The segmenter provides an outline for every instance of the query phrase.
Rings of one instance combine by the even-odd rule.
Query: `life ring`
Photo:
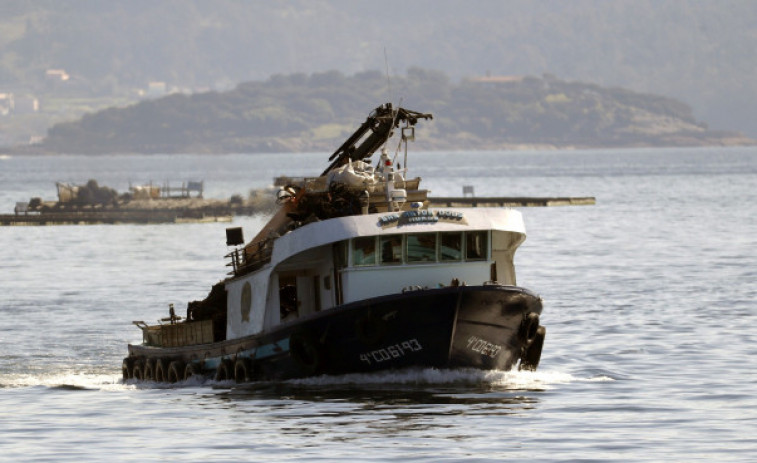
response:
[[[154,361],[154,380],[157,382],[167,382],[167,366],[168,360],[159,358]]]
[[[215,378],[216,381],[225,381],[234,379],[234,363],[230,359],[224,358],[226,359],[222,359],[217,368]]]
[[[535,371],[539,364],[546,333],[546,328],[543,326],[539,326],[531,343],[523,348],[519,368],[519,370]]]
[[[144,363],[143,378],[143,379],[147,381],[151,381],[154,380],[154,360],[152,359],[146,359]]]
[[[362,316],[358,317],[355,323],[355,333],[358,340],[362,343],[368,346],[375,346],[384,338],[387,329],[385,321],[381,318],[373,315],[370,312]]]
[[[306,332],[298,332],[290,335],[289,346],[290,356],[305,375],[313,375],[320,372],[324,365],[324,356],[322,348],[314,336]]]
[[[234,378],[237,383],[244,383],[252,381],[254,376],[253,371],[253,363],[251,359],[247,357],[238,357],[235,363],[234,368]]]
[[[523,319],[520,326],[519,333],[521,340],[524,344],[529,345],[533,342],[537,334],[539,327],[540,319],[539,314],[533,312],[529,312]]]
[[[167,373],[166,378],[167,382],[172,383],[178,382],[184,378],[185,364],[180,360],[175,360],[170,362]]]
[[[127,357],[123,359],[122,366],[122,377],[124,381],[128,380],[133,378],[133,371],[134,359],[131,357]]]

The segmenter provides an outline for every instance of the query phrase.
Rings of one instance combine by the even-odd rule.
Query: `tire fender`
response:
[[[184,363],[180,360],[175,360],[170,362],[167,373],[166,378],[167,382],[174,383],[183,380],[185,367]]]
[[[229,358],[223,358],[219,364],[216,370],[215,379],[217,381],[225,381],[234,379],[234,364]]]

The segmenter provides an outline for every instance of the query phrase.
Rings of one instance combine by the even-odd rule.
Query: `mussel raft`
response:
[[[420,178],[407,178],[407,142],[413,140],[415,124],[433,116],[387,105],[379,106],[347,141],[331,155],[329,167],[317,178],[289,178],[279,193],[279,209],[265,227],[246,245],[241,228],[227,228],[230,274],[213,286],[206,299],[188,303],[186,318],[178,317],[171,306],[170,315],[156,325],[134,322],[143,332],[142,344],[130,345],[122,366],[123,380],[181,381],[197,375],[239,382],[286,379],[325,374],[334,375],[416,367],[499,369],[537,369],[546,331],[540,324],[543,300],[531,291],[516,285],[513,255],[526,236],[521,213],[505,207],[430,208],[426,190],[419,189]],[[369,164],[371,156],[388,141],[402,123],[399,148],[392,157],[384,147],[376,166]]]

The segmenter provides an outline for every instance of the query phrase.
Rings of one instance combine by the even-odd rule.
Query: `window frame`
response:
[[[377,266],[394,266],[406,264],[405,245],[406,247],[406,234],[402,233],[398,234],[379,235],[377,253]],[[385,262],[383,256],[383,251],[384,243],[388,241],[391,238],[395,238],[399,237],[400,241],[399,245],[400,249],[399,261],[391,261]]]
[[[369,267],[378,265],[378,236],[364,236],[350,239],[350,263],[352,267]],[[357,256],[356,251],[357,250],[356,243],[359,241],[364,240],[367,242],[372,238],[373,240],[373,257],[372,262],[366,263],[357,263],[356,260]],[[365,262],[365,259],[362,260]]]
[[[444,232],[438,232],[438,252],[437,261],[441,263],[461,262],[464,260],[465,250],[465,241],[464,232],[462,231],[450,232],[452,231],[446,231]],[[445,235],[457,235],[459,238],[459,247],[460,245],[459,253],[459,257],[456,259],[442,259],[443,237]]]
[[[464,238],[465,242],[464,251],[464,261],[469,262],[478,262],[485,261],[489,260],[490,240],[490,235],[489,230],[476,230],[474,231],[466,231]],[[484,236],[484,241],[485,247],[483,250],[482,256],[473,258],[469,257],[469,235],[480,235]]]

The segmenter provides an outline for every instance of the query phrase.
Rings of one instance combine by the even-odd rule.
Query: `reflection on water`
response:
[[[314,437],[328,432],[331,440],[344,442],[371,437],[378,438],[409,436],[419,439],[444,432],[446,439],[463,439],[466,432],[457,420],[526,414],[539,406],[538,394],[543,391],[539,380],[521,378],[520,383],[530,383],[538,388],[531,389],[501,384],[501,379],[484,378],[484,372],[459,370],[437,370],[429,369],[331,377],[323,377],[282,382],[260,382],[241,385],[217,385],[213,402],[223,401],[241,415],[235,419],[267,420],[284,434]],[[334,435],[334,429],[340,422],[345,431]],[[521,373],[492,372],[500,375],[521,376]]]
[[[306,402],[316,404],[353,404],[347,409],[339,412],[351,415],[369,413],[387,413],[399,418],[462,414],[489,415],[519,414],[538,406],[539,401],[538,394],[550,388],[553,384],[573,381],[568,375],[546,372],[518,372],[459,370],[411,369],[411,370],[337,376],[326,376],[281,382],[259,382],[240,385],[216,385],[217,389],[225,386],[230,388],[218,394],[218,398],[236,403],[285,400],[299,403]]]
[[[463,406],[488,404],[493,405],[505,405],[514,409],[531,408],[539,401],[536,397],[528,395],[529,391],[516,390],[512,391],[500,390],[491,387],[451,385],[447,386],[411,385],[342,385],[320,386],[281,383],[240,385],[220,394],[219,398],[236,401],[255,400],[273,400],[278,399],[313,402],[348,402],[359,404],[366,410],[394,409],[405,407],[412,407],[418,410],[419,414],[450,414],[449,406],[459,405]],[[429,405],[445,406],[444,412],[428,407]]]

